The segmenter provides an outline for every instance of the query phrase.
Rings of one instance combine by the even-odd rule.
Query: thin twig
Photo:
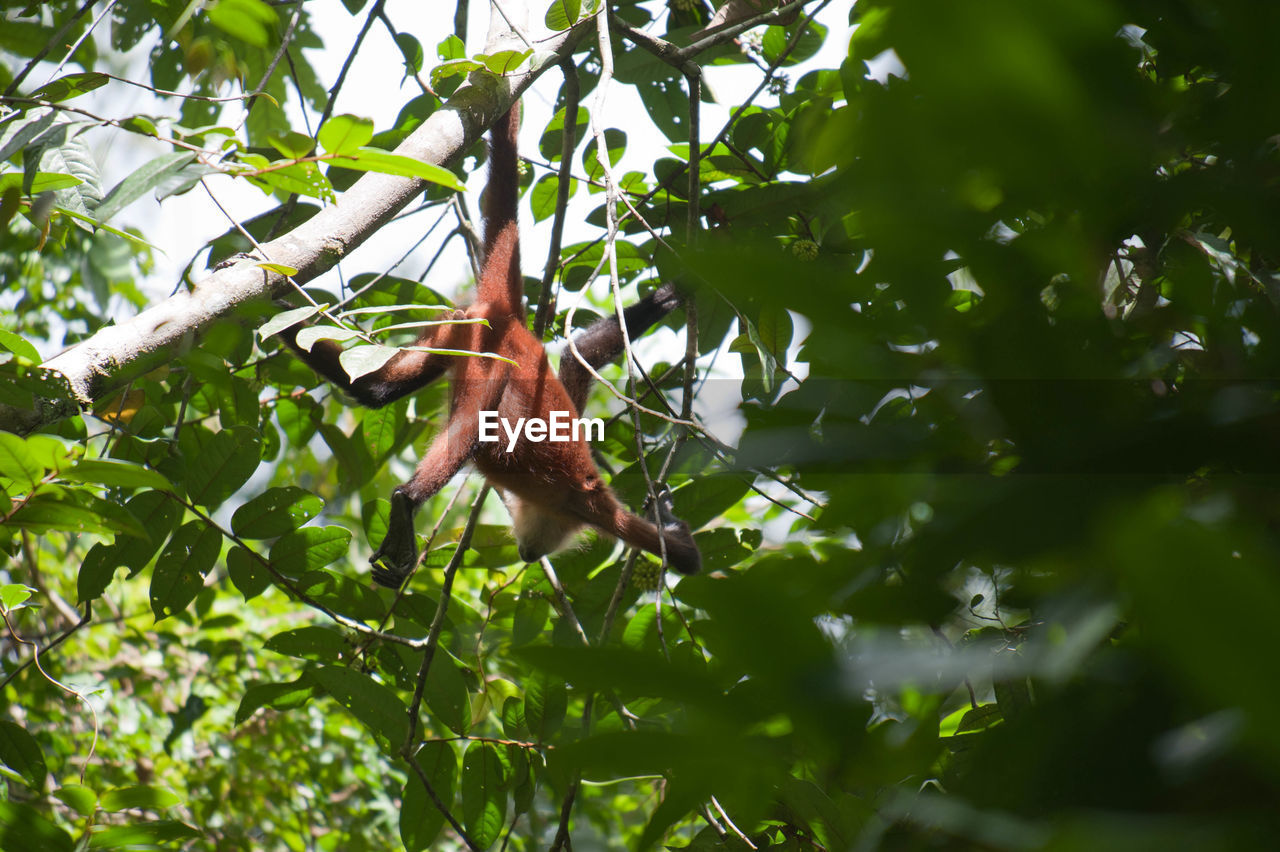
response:
[[[489,491],[489,486],[485,485],[480,490],[475,500],[470,514],[458,541],[457,548],[445,569],[437,607],[423,650],[423,660],[420,666],[413,699],[409,708],[409,730],[403,749],[406,753],[411,752],[417,733],[417,723],[428,675],[446,616],[454,579],[468,549],[484,503]]]
[[[110,126],[150,138],[202,155],[210,159],[216,155],[207,149],[182,140],[153,133],[145,133],[131,126],[127,126],[125,121],[104,117],[81,108],[37,98],[4,95],[0,97],[0,103],[13,104],[22,104],[49,108],[63,112],[86,116],[101,125]]]
[[[10,620],[8,610],[0,610],[0,615],[3,619],[4,625],[15,642],[20,645],[30,645],[33,650],[32,660],[37,669],[45,679],[62,690],[73,696],[88,708],[93,718],[93,737],[88,754],[81,766],[80,781],[84,783],[86,770],[94,756],[99,737],[100,723],[96,709],[86,695],[68,686],[50,675],[44,668],[39,658],[41,650],[36,644],[25,639],[19,635],[15,626]],[[76,628],[91,618],[91,602],[86,602],[86,613]],[[7,678],[4,683],[7,684],[11,678]]]
[[[461,825],[440,798],[427,776],[424,770],[413,754],[407,754],[406,761],[418,777],[429,797],[467,847],[475,852],[482,852],[483,848],[470,838]]]
[[[285,55],[291,42],[304,7],[302,3],[298,3],[282,37],[281,44],[268,65],[254,90],[253,95],[246,108],[245,116],[241,123],[241,127],[258,102],[258,97],[262,94],[275,71],[280,61]]]
[[[54,80],[81,45],[92,33],[97,26],[116,4],[119,0],[110,0],[106,6],[94,19],[84,32],[70,47],[48,79],[46,85]]]
[[[10,682],[36,661],[39,653],[47,653],[55,648],[88,623],[92,618],[91,601],[85,601],[85,615],[61,633],[42,648],[29,640],[24,643],[32,645],[34,652],[32,658],[20,664],[0,681],[0,692],[4,689]],[[15,641],[25,642],[14,634]]]
[[[543,556],[539,563],[556,597],[557,609],[563,618],[567,618],[584,646],[590,646],[590,642],[584,629],[569,601],[566,593],[549,559]]]
[[[558,269],[571,180],[571,169],[574,151],[577,143],[576,130],[580,91],[579,77],[571,56],[560,64],[564,75],[565,103],[561,155],[558,173],[557,199],[547,260],[544,270],[534,326],[535,335],[541,338],[554,312],[555,301],[552,286]]]
[[[334,105],[355,57],[361,46],[374,21],[383,8],[385,0],[377,0],[370,10],[350,50],[345,59],[335,83],[328,91],[329,95],[316,129],[317,134],[331,115]]]
[[[53,49],[54,45],[62,43],[70,29],[94,4],[97,0],[86,0],[49,40],[29,61],[5,89],[3,94],[8,97],[14,93],[39,62]]]

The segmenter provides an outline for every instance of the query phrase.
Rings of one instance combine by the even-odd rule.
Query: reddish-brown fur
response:
[[[489,324],[458,324],[431,328],[418,339],[416,346],[493,353],[513,361],[515,366],[492,358],[453,356],[413,351],[401,352],[378,371],[351,382],[338,362],[340,348],[331,341],[320,341],[308,352],[297,349],[295,329],[285,334],[286,341],[319,372],[368,406],[382,406],[452,371],[451,416],[421,460],[413,477],[393,493],[391,523],[386,537],[371,561],[384,563],[385,569],[375,568],[375,580],[398,587],[417,560],[412,517],[418,506],[436,493],[469,460],[500,490],[512,514],[521,557],[531,562],[562,546],[585,523],[666,559],[674,569],[691,574],[700,568],[700,556],[687,525],[670,515],[669,498],[662,498],[656,510],[660,525],[628,512],[601,479],[585,440],[562,442],[519,440],[510,453],[505,438],[496,443],[478,441],[480,412],[490,409],[512,424],[522,417],[549,419],[555,410],[579,417],[592,376],[566,351],[559,378],[551,371],[543,344],[525,327],[516,212],[518,179],[516,146],[519,106],[496,124],[491,135],[490,174],[484,202],[486,255],[475,302],[454,318],[484,319]],[[575,345],[593,369],[614,358],[622,349],[622,330],[615,317],[603,319],[575,337]],[[629,333],[638,334],[662,317],[678,302],[669,284],[624,312]]]

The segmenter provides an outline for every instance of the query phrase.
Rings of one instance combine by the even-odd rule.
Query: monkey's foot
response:
[[[670,489],[663,484],[656,495],[656,502],[653,507],[663,540],[668,564],[678,572],[688,575],[698,573],[701,568],[701,557],[693,538],[692,531],[686,522],[675,516],[674,505]]]
[[[369,559],[373,567],[371,573],[375,583],[398,590],[418,562],[418,551],[413,521],[415,506],[398,488],[392,495],[388,531],[381,544]]]

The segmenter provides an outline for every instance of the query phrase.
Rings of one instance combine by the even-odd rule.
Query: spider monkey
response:
[[[298,325],[281,333],[286,343],[315,370],[368,407],[380,407],[414,391],[452,371],[450,417],[421,460],[413,477],[393,492],[388,533],[371,558],[374,580],[398,589],[418,560],[412,516],[423,502],[438,492],[468,459],[500,491],[512,517],[520,558],[530,563],[563,547],[586,524],[660,557],[682,574],[700,570],[701,558],[688,526],[673,515],[669,492],[657,499],[657,524],[627,511],[600,477],[585,440],[531,442],[521,436],[510,453],[505,442],[479,442],[480,412],[495,409],[501,421],[515,423],[519,417],[549,419],[553,411],[579,417],[593,377],[571,353],[565,353],[558,378],[551,371],[543,344],[525,326],[517,224],[518,173],[516,143],[520,111],[517,103],[490,133],[489,181],[483,202],[485,255],[475,302],[451,318],[487,320],[487,324],[451,324],[428,329],[416,341],[418,347],[494,353],[512,361],[403,350],[377,371],[351,381],[339,363],[340,345],[330,340],[317,341],[309,352],[296,344]],[[575,336],[574,345],[593,370],[615,358],[623,348],[622,328],[615,317],[605,317]],[[674,288],[669,283],[623,312],[629,335],[639,335],[680,303]]]

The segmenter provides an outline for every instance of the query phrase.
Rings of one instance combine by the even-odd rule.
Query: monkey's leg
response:
[[[659,494],[656,512],[659,523],[655,524],[626,510],[607,488],[602,487],[588,491],[574,491],[565,507],[567,511],[605,532],[661,558],[665,552],[667,564],[682,574],[695,574],[701,569],[701,558],[688,525],[674,515],[669,491],[665,489]]]
[[[496,397],[501,395],[506,380],[466,382],[456,391],[454,408],[444,429],[435,438],[410,480],[397,488],[392,495],[388,531],[381,544],[370,558],[373,579],[382,585],[397,589],[417,564],[418,551],[414,526],[414,515],[421,504],[439,491],[473,454],[478,441],[479,415],[482,409],[495,407]]]

